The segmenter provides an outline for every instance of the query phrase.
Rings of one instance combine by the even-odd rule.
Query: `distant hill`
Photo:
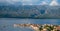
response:
[[[0,6],[0,18],[3,18],[1,17],[6,18],[60,18],[60,6],[54,6],[42,5],[23,5],[25,6],[21,5],[7,5],[9,6],[4,5],[2,6]]]

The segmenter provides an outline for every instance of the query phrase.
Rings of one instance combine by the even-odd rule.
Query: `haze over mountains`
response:
[[[21,6],[23,5],[16,6],[12,5],[10,6],[0,6],[0,17],[17,17],[22,18],[20,17],[29,18],[60,18],[60,6],[54,6],[42,5],[29,5]]]
[[[22,5],[22,3],[20,2],[15,2],[10,4],[6,2],[4,3],[2,3],[4,2],[0,3],[0,18],[3,18],[1,17],[6,18],[60,18],[60,6],[55,2],[54,4],[53,2],[52,0],[51,5],[51,6],[46,4],[44,1],[44,5]],[[56,4],[55,5],[55,3],[56,3]]]
[[[52,5],[52,4],[56,5],[60,5],[60,0],[0,0],[0,3],[2,3],[6,5],[11,5],[9,4],[14,5],[19,5],[17,4],[22,5]]]

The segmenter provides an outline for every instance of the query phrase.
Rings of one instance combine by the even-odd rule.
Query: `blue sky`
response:
[[[22,5],[41,5],[48,4],[48,5],[53,1],[51,0],[0,0],[0,3],[4,2],[3,3],[7,2],[11,4],[14,4],[18,2],[22,3]],[[60,6],[59,2],[60,4],[60,0],[54,0],[57,1],[57,2]]]

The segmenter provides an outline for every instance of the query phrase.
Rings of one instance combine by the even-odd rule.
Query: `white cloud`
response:
[[[42,1],[41,5],[47,5],[47,2],[43,1]]]
[[[21,2],[23,0],[0,0],[0,2]]]
[[[23,0],[11,0],[14,2],[21,2]]]
[[[0,0],[0,2],[5,2],[5,0]]]
[[[23,5],[37,5],[38,4],[39,6],[38,2],[39,4],[40,0],[23,0],[22,4],[23,2]]]
[[[34,5],[32,3],[26,4],[28,3],[22,3],[22,5]]]
[[[24,5],[32,5],[32,0],[23,0],[22,3]]]
[[[31,3],[33,1],[31,0],[24,0],[21,2],[25,3],[23,2]]]
[[[40,0],[31,0],[34,2],[40,2]]]
[[[54,6],[58,5],[57,0],[52,0],[52,2],[48,5],[52,6]]]
[[[23,0],[23,2],[28,2],[33,0]]]
[[[10,4],[15,4],[17,2],[22,2],[22,0],[6,0],[6,2],[8,2]]]

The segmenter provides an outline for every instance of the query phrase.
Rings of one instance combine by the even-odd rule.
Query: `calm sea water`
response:
[[[33,29],[29,28],[24,28],[18,27],[14,27],[13,24],[25,24],[29,23],[34,24],[53,24],[60,25],[60,19],[25,19],[13,18],[0,18],[0,31],[33,31]]]

